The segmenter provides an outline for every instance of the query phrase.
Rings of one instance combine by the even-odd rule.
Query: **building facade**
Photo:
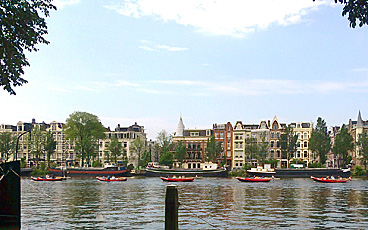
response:
[[[247,130],[241,121],[237,121],[234,126],[233,129],[233,150],[232,169],[240,169],[244,167],[246,162],[246,140],[247,136],[250,137],[250,135],[251,131],[249,129]]]
[[[16,126],[6,125],[0,125],[0,132],[11,132],[14,136],[18,137],[18,148],[17,159],[19,160],[23,158],[29,167],[34,166],[36,161],[46,161],[46,153],[43,152],[36,157],[32,148],[33,148],[30,144],[32,135],[28,132],[34,128],[38,129],[43,133],[51,133],[53,138],[56,143],[56,148],[54,152],[50,157],[50,161],[60,166],[77,166],[81,165],[81,161],[74,150],[75,144],[66,138],[65,131],[65,125],[62,123],[54,121],[49,124],[43,123],[36,123],[35,119],[32,119],[32,123],[18,122]],[[105,133],[107,137],[98,141],[98,153],[96,159],[102,163],[107,162],[107,157],[108,145],[111,141],[111,137],[116,137],[122,145],[127,154],[128,164],[133,164],[134,166],[138,166],[138,158],[135,152],[131,148],[133,141],[139,138],[147,143],[146,133],[144,131],[144,126],[141,126],[136,123],[128,127],[120,127],[120,124],[113,132],[108,128]],[[122,156],[119,156],[118,161],[122,161]]]
[[[216,141],[221,143],[221,144],[223,151],[221,154],[221,158],[219,158],[217,163],[220,164],[220,161],[221,163],[225,157],[226,159],[226,166],[232,168],[233,150],[233,144],[232,140],[233,136],[233,128],[230,122],[225,123],[227,124],[213,124],[213,134],[215,138]]]
[[[202,166],[205,162],[204,159],[206,146],[209,139],[213,134],[213,129],[185,129],[183,121],[181,116],[178,125],[177,130],[174,134],[172,140],[174,144],[181,142],[186,148],[186,156],[184,159],[181,167],[188,169],[197,168],[202,168]]]
[[[287,167],[288,163],[287,162],[287,158],[282,156],[281,148],[281,144],[280,139],[282,133],[283,135],[286,125],[287,124],[280,123],[277,118],[276,115],[270,124],[270,158],[273,158],[279,161],[279,163],[278,167]]]
[[[296,152],[292,158],[293,159],[297,159],[304,162],[306,166],[307,165],[315,161],[316,159],[315,155],[309,149],[309,139],[310,139],[313,128],[313,123],[311,122],[297,122],[295,123],[290,123],[291,127],[293,127],[293,131],[294,135],[298,137],[297,140],[297,145]]]
[[[347,127],[348,129],[349,134],[350,133],[354,140],[355,146],[353,151],[349,152],[349,154],[352,158],[352,162],[351,163],[352,165],[356,165],[363,166],[362,159],[362,155],[360,151],[360,147],[356,144],[363,133],[368,133],[368,120],[366,121],[365,122],[362,118],[361,113],[359,110],[357,121],[353,121],[350,119]]]

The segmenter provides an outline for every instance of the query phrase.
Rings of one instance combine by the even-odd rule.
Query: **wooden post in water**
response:
[[[178,230],[178,211],[179,207],[178,196],[178,191],[175,185],[168,185],[166,189],[165,209],[165,230]]]

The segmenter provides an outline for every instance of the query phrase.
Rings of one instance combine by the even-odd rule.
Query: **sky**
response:
[[[170,133],[175,132],[181,115],[186,128],[211,129],[213,124],[241,121],[247,124],[258,124],[263,120],[271,120],[276,116],[281,123],[302,122],[315,122],[321,116],[329,126],[347,124],[349,119],[356,120],[360,110],[364,121],[368,119],[367,99],[368,95],[368,26],[351,29],[346,17],[342,17],[342,5],[335,4],[333,0],[260,0],[86,0],[53,0],[57,8],[47,19],[49,45],[38,45],[39,51],[26,54],[31,66],[26,68],[23,77],[30,82],[15,88],[16,96],[0,90],[0,124],[16,125],[17,121],[30,122],[34,118],[39,122],[64,122],[75,111],[87,112],[98,116],[104,126],[113,129],[119,124],[124,127],[137,123],[144,126],[149,139],[156,139],[158,132],[165,130]]]

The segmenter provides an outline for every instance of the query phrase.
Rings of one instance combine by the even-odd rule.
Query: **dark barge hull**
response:
[[[17,175],[20,175],[20,161],[14,161],[0,164],[0,222],[0,229],[20,229],[21,223],[21,190],[20,177]]]
[[[337,176],[345,177],[345,178],[350,176],[350,170],[336,169],[326,169],[322,168],[320,169],[314,168],[312,169],[275,169],[275,174],[272,174],[276,177],[283,178],[310,178],[311,176],[318,177],[323,177],[332,176],[339,177]],[[260,172],[247,172],[248,175],[255,176],[270,176],[270,174],[268,174]]]
[[[131,176],[129,170],[124,168],[124,169],[119,170],[121,169],[97,168],[99,169],[93,168],[60,168],[62,169],[56,168],[49,168],[50,175],[51,174],[52,174],[56,176],[60,176],[81,177],[88,177],[105,176],[126,177]]]
[[[205,170],[185,169],[171,169],[151,168],[147,168],[146,171],[145,176],[150,177],[164,177],[168,176],[171,177],[175,175],[175,176],[196,177],[196,176],[201,177],[228,177],[228,170],[224,169],[209,170]]]

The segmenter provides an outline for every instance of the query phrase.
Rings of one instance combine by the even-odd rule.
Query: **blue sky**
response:
[[[24,77],[30,83],[15,88],[17,95],[11,96],[0,90],[0,123],[15,124],[19,121],[30,122],[33,117],[39,122],[64,122],[73,111],[84,111],[97,115],[105,127],[128,126],[135,122],[145,126],[149,138],[155,139],[159,131],[165,130],[171,133],[175,131],[181,114],[186,128],[211,128],[213,123],[234,123],[239,120],[249,124],[272,119],[276,115],[281,123],[314,121],[321,116],[329,126],[347,123],[349,119],[356,120],[359,109],[364,119],[368,119],[367,99],[368,73],[368,27],[350,29],[347,19],[341,16],[342,6],[331,0],[320,1],[304,0],[266,0],[260,1],[232,0],[54,0],[58,8],[47,20],[49,31],[47,38],[51,43],[47,45],[38,45],[39,51],[26,54],[31,66],[26,68]]]

